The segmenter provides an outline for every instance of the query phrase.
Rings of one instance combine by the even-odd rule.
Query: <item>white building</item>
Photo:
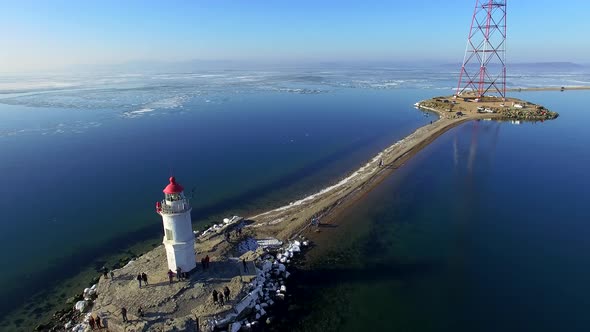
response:
[[[176,182],[175,177],[170,177],[170,182],[164,189],[165,199],[156,203],[156,212],[161,215],[163,220],[164,236],[163,241],[166,251],[169,270],[176,272],[178,266],[186,273],[196,267],[195,240],[190,216],[191,208],[188,200],[183,193],[184,188]]]

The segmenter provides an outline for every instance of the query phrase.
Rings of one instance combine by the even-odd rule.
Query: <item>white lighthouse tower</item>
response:
[[[156,203],[156,212],[161,215],[163,220],[164,236],[163,241],[166,251],[169,270],[176,271],[179,266],[183,272],[187,272],[196,267],[195,242],[190,216],[191,208],[189,203],[183,192],[184,188],[176,182],[175,177],[170,177],[170,182],[163,190],[165,197],[163,201]]]

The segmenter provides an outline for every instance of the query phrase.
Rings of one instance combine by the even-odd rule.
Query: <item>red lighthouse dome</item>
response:
[[[164,188],[163,192],[166,194],[177,194],[183,192],[184,189],[181,185],[176,182],[175,177],[170,177],[169,180],[169,184]]]

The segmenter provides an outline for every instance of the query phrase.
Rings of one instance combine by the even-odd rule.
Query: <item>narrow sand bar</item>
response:
[[[423,109],[437,113],[441,117],[432,123],[419,128],[411,134],[383,150],[371,159],[367,163],[338,182],[311,195],[285,206],[264,213],[248,217],[255,222],[247,227],[256,228],[255,233],[260,237],[274,237],[285,240],[298,234],[310,225],[311,217],[316,216],[320,218],[322,223],[330,222],[336,211],[353,203],[376,186],[406,161],[441,135],[450,129],[470,120],[489,118],[501,118],[501,114],[481,114],[469,112],[462,116],[458,116],[453,112],[447,112],[439,109],[423,106]],[[382,159],[384,166],[379,166]]]
[[[411,134],[380,152],[365,164],[340,181],[316,193],[287,205],[249,218],[255,222],[247,227],[254,228],[257,236],[266,237],[275,237],[285,240],[297,235],[310,225],[311,219],[315,216],[321,218],[322,223],[332,222],[336,211],[355,202],[377,185],[406,161],[441,135],[450,129],[470,120],[495,118],[495,119],[543,121],[556,118],[558,114],[550,111],[541,106],[514,98],[508,98],[504,101],[498,98],[488,97],[476,103],[471,99],[449,97],[438,97],[416,103],[418,108],[434,112],[438,114],[440,118],[432,123],[419,128]],[[382,159],[383,165],[379,166]]]

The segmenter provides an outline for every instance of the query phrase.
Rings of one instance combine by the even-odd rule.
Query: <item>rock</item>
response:
[[[216,320],[215,324],[218,328],[222,329],[226,327],[231,323],[234,322],[238,315],[234,313],[230,313],[232,314],[228,314],[227,316],[220,320]]]
[[[79,311],[82,312],[86,309],[87,303],[86,301],[79,301],[75,304],[74,308]]]
[[[241,328],[241,323],[239,322],[235,322],[231,324],[230,331],[233,332],[238,332]]]
[[[265,273],[270,271],[272,267],[272,263],[269,261],[265,261],[262,266],[262,271],[266,272]]]

